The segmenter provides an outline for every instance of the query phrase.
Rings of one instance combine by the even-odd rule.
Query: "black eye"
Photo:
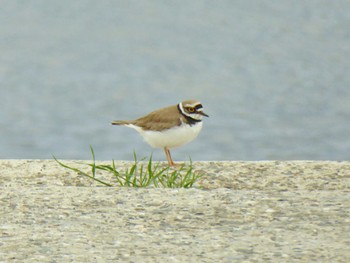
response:
[[[195,112],[195,108],[191,107],[190,108],[189,106],[188,111],[191,113]]]

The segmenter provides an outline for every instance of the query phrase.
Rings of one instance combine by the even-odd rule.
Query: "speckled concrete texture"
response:
[[[287,162],[194,162],[194,168],[206,174],[192,189],[172,189],[105,187],[61,167],[54,160],[1,160],[0,165],[0,203],[1,207],[0,228],[0,262],[350,262],[350,162],[307,162],[303,161]],[[120,167],[130,166],[131,162],[117,162]],[[82,166],[74,161],[66,161],[69,165]]]

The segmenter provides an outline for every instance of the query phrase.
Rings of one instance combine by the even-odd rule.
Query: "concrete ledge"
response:
[[[207,174],[194,189],[141,189],[113,187],[102,187],[88,179],[66,170],[51,160],[0,160],[0,203],[1,207],[0,242],[0,262],[198,262],[350,262],[350,162],[312,162],[308,161],[282,162],[275,161],[261,162],[194,162],[195,169]],[[127,167],[131,162],[117,162],[122,167]],[[66,162],[78,166],[73,160]]]

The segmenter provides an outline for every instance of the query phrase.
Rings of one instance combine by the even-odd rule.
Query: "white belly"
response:
[[[133,125],[126,125],[129,127],[133,128],[139,132],[146,142],[155,148],[165,148],[163,147],[173,148],[178,147],[187,143],[188,143],[197,137],[202,128],[202,121],[192,126],[184,124],[175,128],[159,132],[160,131],[145,131],[140,128]]]

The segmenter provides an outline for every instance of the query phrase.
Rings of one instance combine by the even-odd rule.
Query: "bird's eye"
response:
[[[188,111],[191,113],[195,112],[195,108],[191,107],[190,108],[189,106]]]

